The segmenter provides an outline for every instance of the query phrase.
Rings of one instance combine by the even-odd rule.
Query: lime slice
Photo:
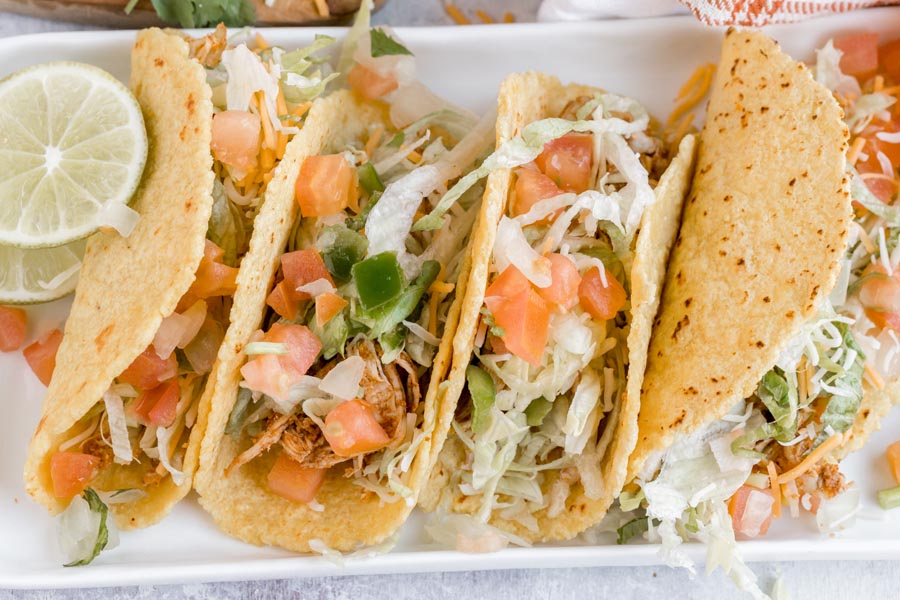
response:
[[[128,203],[139,182],[147,158],[147,139],[140,107],[131,92],[111,75],[95,67],[76,63],[48,63],[23,70],[0,82],[0,243],[25,248],[57,246],[91,235],[123,204]]]
[[[78,240],[64,246],[33,249],[22,249],[10,246],[0,246],[0,304],[28,304],[51,301],[62,297],[70,293],[75,289],[86,244],[86,240]]]

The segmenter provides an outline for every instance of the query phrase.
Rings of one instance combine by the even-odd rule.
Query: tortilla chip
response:
[[[636,441],[639,394],[652,322],[656,311],[668,253],[675,239],[683,199],[687,191],[694,159],[694,137],[690,135],[683,140],[677,157],[673,160],[656,189],[656,202],[645,212],[631,270],[632,292],[632,325],[628,339],[630,368],[623,400],[607,418],[606,428],[612,439],[607,452],[600,458],[604,492],[596,499],[588,498],[580,484],[573,487],[562,514],[550,518],[544,509],[535,514],[538,524],[536,532],[516,522],[503,519],[496,514],[490,519],[491,524],[532,542],[568,539],[601,520],[624,484],[628,457]],[[481,217],[472,247],[473,264],[454,345],[458,348],[453,359],[450,379],[464,381],[489,275],[490,258],[500,217],[505,213],[512,177],[511,169],[496,169],[489,176]],[[575,84],[564,86],[554,77],[536,73],[507,76],[501,87],[498,100],[497,142],[498,146],[518,135],[527,124],[540,119],[558,116],[569,102],[594,95],[600,90]],[[457,436],[451,435],[444,445],[419,504],[425,509],[474,514],[480,507],[479,498],[464,495],[450,484],[451,476],[465,459],[465,450]],[[447,434],[456,409],[457,393],[447,395],[441,409],[441,421],[433,442],[439,447]],[[551,471],[544,486],[545,494],[558,477],[558,471]]]
[[[342,151],[351,140],[360,140],[374,125],[387,123],[387,114],[371,103],[361,102],[346,90],[315,102],[300,133],[290,142],[286,155],[269,186],[238,280],[231,325],[219,354],[213,392],[204,397],[200,412],[206,428],[196,481],[201,503],[223,531],[248,543],[276,545],[297,552],[310,552],[310,541],[318,540],[331,549],[347,551],[384,541],[402,525],[412,509],[431,462],[431,436],[427,434],[417,452],[405,482],[415,495],[407,501],[385,502],[344,477],[340,468],[331,469],[315,500],[325,507],[319,512],[304,504],[292,502],[269,491],[266,477],[278,453],[269,452],[225,476],[225,467],[252,442],[244,434],[238,442],[224,432],[237,397],[244,346],[261,326],[266,310],[266,297],[272,284],[278,263],[299,212],[294,197],[294,184],[305,157]],[[434,430],[438,398],[448,387],[437,385],[446,375],[459,308],[459,300],[453,302],[445,326],[446,334],[433,364],[431,381],[424,399],[424,431]],[[465,262],[459,283],[460,295],[465,286],[464,274],[468,268]]]
[[[784,54],[775,42],[758,32],[730,30],[726,35],[701,138],[697,168],[666,277],[661,308],[653,329],[641,403],[638,444],[629,462],[629,480],[639,474],[648,457],[667,448],[678,434],[690,434],[702,425],[725,415],[736,403],[750,396],[785,346],[812,316],[834,285],[847,242],[851,210],[845,166],[848,132],[842,120],[842,111],[828,90],[814,81],[806,67]]]
[[[204,68],[189,58],[185,40],[152,28],[138,33],[132,56],[131,86],[143,109],[149,140],[149,155],[143,179],[131,206],[142,215],[132,234],[126,239],[115,233],[99,232],[89,240],[77,290],[56,362],[56,368],[43,405],[43,415],[30,445],[24,476],[28,493],[56,514],[68,503],[54,497],[50,473],[50,458],[61,443],[70,437],[70,429],[96,404],[115,379],[151,343],[164,317],[172,313],[182,295],[189,289],[202,256],[212,204],[213,173],[210,147],[213,106]],[[184,483],[178,486],[168,477],[139,501],[109,506],[121,528],[143,527],[161,519],[191,488],[191,473],[187,471]],[[112,464],[102,480],[111,482],[128,481],[140,476],[142,468],[136,463],[126,466]]]

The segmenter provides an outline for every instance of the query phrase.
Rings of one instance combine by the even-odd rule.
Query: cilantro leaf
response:
[[[193,28],[214,26],[220,22],[233,27],[252,25],[256,19],[255,8],[251,0],[151,0],[152,4],[158,15],[164,21],[179,25],[184,28]]]
[[[648,531],[649,527],[649,518],[646,516],[633,519],[617,529],[617,545],[624,545],[634,537],[642,534]]]
[[[413,53],[386,33],[380,29],[373,28],[371,31],[371,56],[374,58],[391,55],[412,55]]]

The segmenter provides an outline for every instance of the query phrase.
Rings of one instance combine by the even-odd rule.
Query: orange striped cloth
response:
[[[710,25],[724,25],[757,26],[772,24],[796,22],[813,17],[839,13],[862,8],[900,3],[896,0],[846,0],[842,1],[828,0],[679,0],[684,4],[703,22]]]
[[[549,21],[662,16],[692,11],[699,20],[709,25],[722,26],[732,25],[745,26],[761,26],[770,24],[789,23],[815,17],[844,12],[861,8],[894,4],[900,4],[900,0],[543,0],[538,15],[538,20]]]

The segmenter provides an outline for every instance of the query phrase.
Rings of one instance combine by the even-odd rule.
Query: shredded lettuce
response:
[[[119,464],[130,464],[134,458],[128,432],[127,424],[124,409],[124,403],[121,396],[108,391],[103,394],[103,399],[106,412],[115,460]]]
[[[852,95],[859,96],[861,90],[858,81],[853,77],[842,73],[839,65],[843,52],[835,48],[831,39],[825,46],[816,51],[817,60],[814,71],[816,80],[830,90],[846,96]]]
[[[476,168],[463,177],[446,193],[439,204],[428,214],[415,223],[414,230],[438,229],[442,223],[442,215],[465,191],[496,168],[512,168],[526,164],[538,157],[547,143],[571,132],[590,132],[610,145],[610,156],[615,158],[627,169],[626,174],[631,175],[635,172],[633,165],[637,158],[621,137],[644,131],[650,122],[645,109],[635,102],[612,94],[602,94],[600,105],[594,113],[594,120],[583,120],[575,121],[559,118],[549,118],[528,124],[523,130],[521,135],[505,143],[487,158]],[[609,115],[604,105],[610,105],[629,111],[633,117],[631,122]]]
[[[617,531],[617,545],[624,545],[633,538],[645,534],[649,528],[649,517],[645,516],[638,517],[621,526]]]
[[[490,375],[475,365],[469,365],[466,370],[467,387],[471,398],[472,420],[472,431],[477,434],[482,433],[486,430],[488,423],[488,416],[495,402],[496,394],[494,383]]]

